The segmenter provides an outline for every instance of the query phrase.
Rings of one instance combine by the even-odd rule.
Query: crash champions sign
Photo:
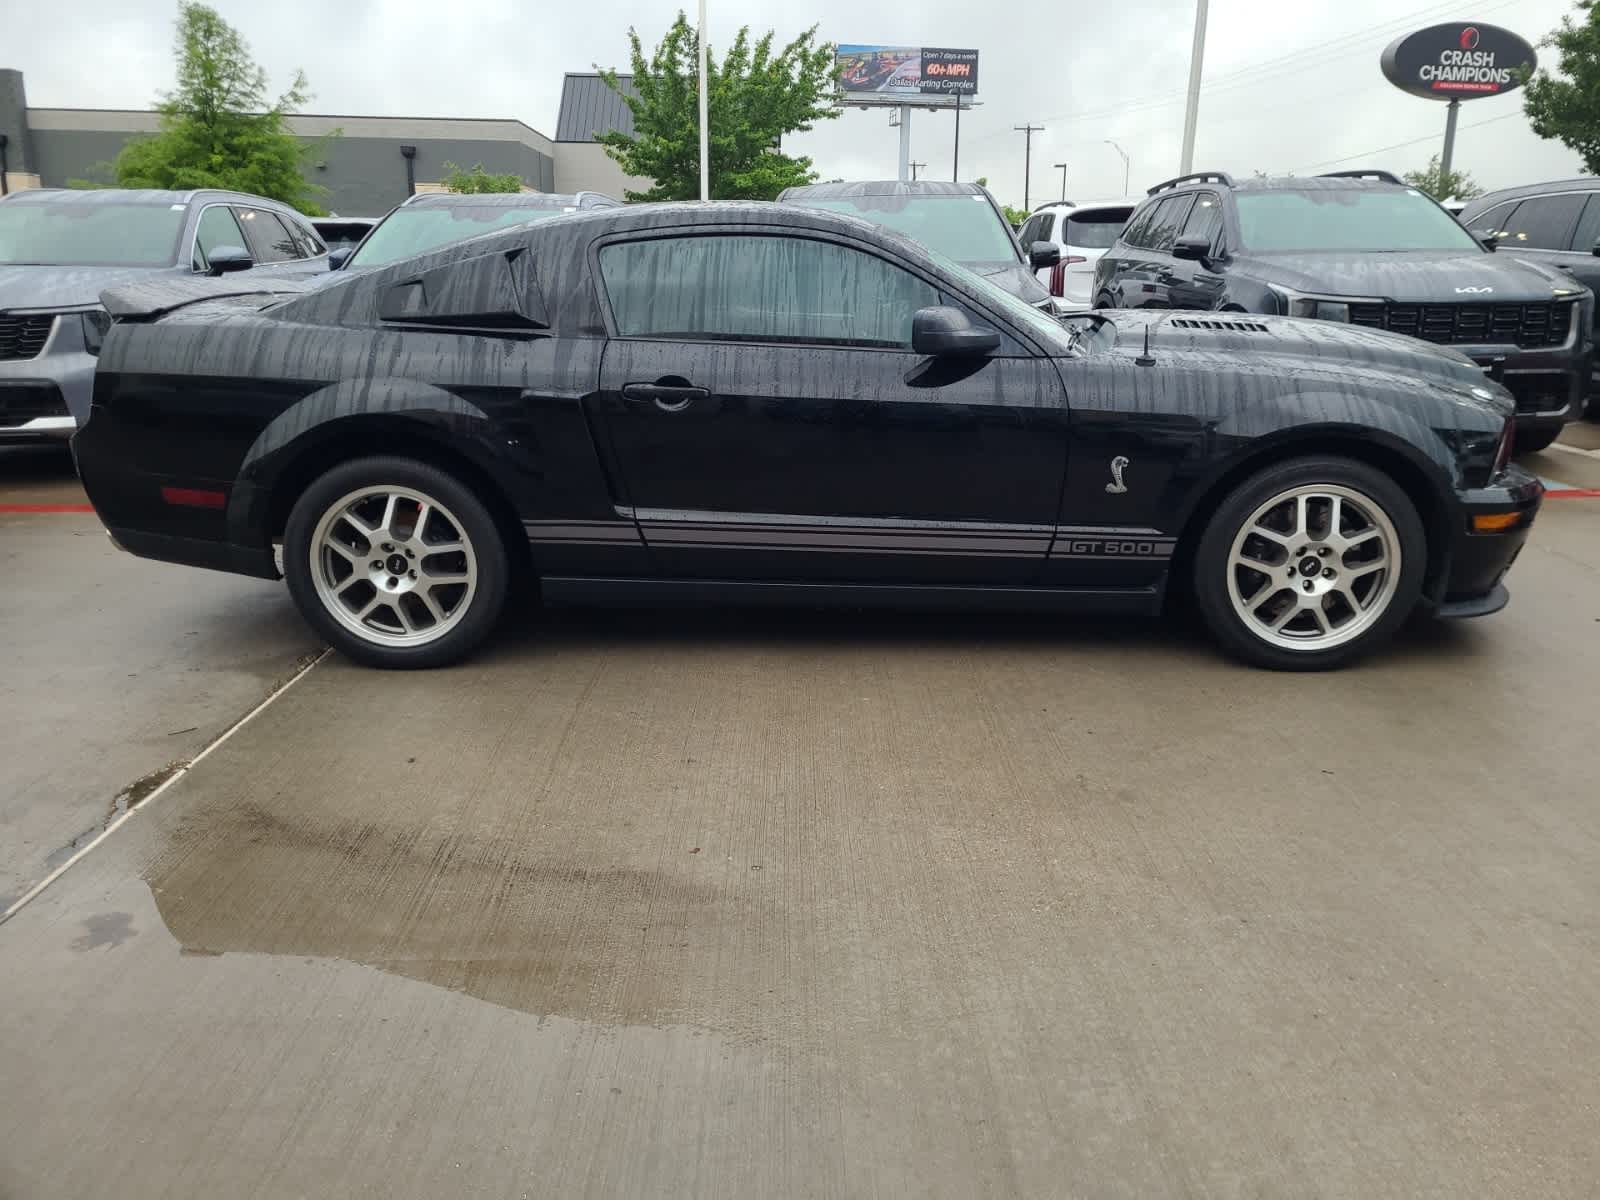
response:
[[[839,44],[836,50],[835,80],[845,100],[881,99],[901,103],[917,103],[919,98],[930,102],[945,97],[970,97],[976,94],[978,81],[978,51],[935,47],[899,47],[872,45]]]
[[[1521,85],[1524,70],[1531,72],[1536,65],[1535,49],[1526,40],[1504,29],[1480,23],[1451,23],[1427,28],[1396,40],[1383,51],[1380,61],[1383,73],[1394,85],[1411,94],[1437,100],[1460,100],[1502,94]]]

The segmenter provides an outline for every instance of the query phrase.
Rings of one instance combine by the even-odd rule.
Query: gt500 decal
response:
[[[1168,542],[1125,540],[1098,540],[1070,539],[1058,543],[1059,553],[1076,556],[1107,557],[1123,557],[1132,556],[1141,557],[1166,556],[1171,553],[1172,545]]]

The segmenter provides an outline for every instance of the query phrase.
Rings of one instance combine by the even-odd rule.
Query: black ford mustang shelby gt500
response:
[[[1388,333],[1275,317],[1138,312],[1051,318],[891,231],[831,212],[733,203],[636,207],[579,213],[473,240],[314,292],[270,279],[161,282],[105,294],[116,321],[102,347],[91,417],[73,443],[86,490],[116,542],[143,556],[276,579],[276,543],[293,598],[319,633],[356,660],[387,667],[440,665],[468,654],[497,623],[519,568],[534,573],[545,602],[822,601],[1152,612],[1181,584],[1224,646],[1247,661],[1275,668],[1333,667],[1380,642],[1420,603],[1448,617],[1492,612],[1543,494],[1539,481],[1510,462],[1512,399],[1457,352]]]

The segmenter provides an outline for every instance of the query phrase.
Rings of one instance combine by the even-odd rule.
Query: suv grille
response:
[[[42,382],[31,383],[0,384],[0,428],[16,427],[36,418],[65,416],[70,414],[61,392],[55,384]]]
[[[0,361],[32,359],[40,353],[49,335],[55,318],[49,315],[8,316],[0,314]]]
[[[1405,334],[1441,344],[1490,343],[1513,344],[1526,349],[1564,345],[1569,335],[1575,301],[1526,304],[1351,304],[1350,315],[1351,324]]]

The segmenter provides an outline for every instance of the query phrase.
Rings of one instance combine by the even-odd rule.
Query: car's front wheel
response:
[[[290,515],[284,536],[284,570],[291,595],[308,622],[338,650],[357,661],[383,668],[419,668],[445,665],[465,657],[490,633],[504,608],[509,574],[507,550],[490,512],[476,494],[455,477],[427,463],[400,457],[373,457],[346,462],[322,475],[301,495]]]
[[[1363,463],[1338,457],[1313,457],[1275,464],[1241,483],[1221,503],[1203,533],[1194,559],[1196,599],[1212,633],[1227,651],[1252,664],[1279,670],[1316,670],[1341,666],[1367,653],[1391,636],[1417,604],[1426,564],[1426,534],[1412,501],[1390,477]]]

